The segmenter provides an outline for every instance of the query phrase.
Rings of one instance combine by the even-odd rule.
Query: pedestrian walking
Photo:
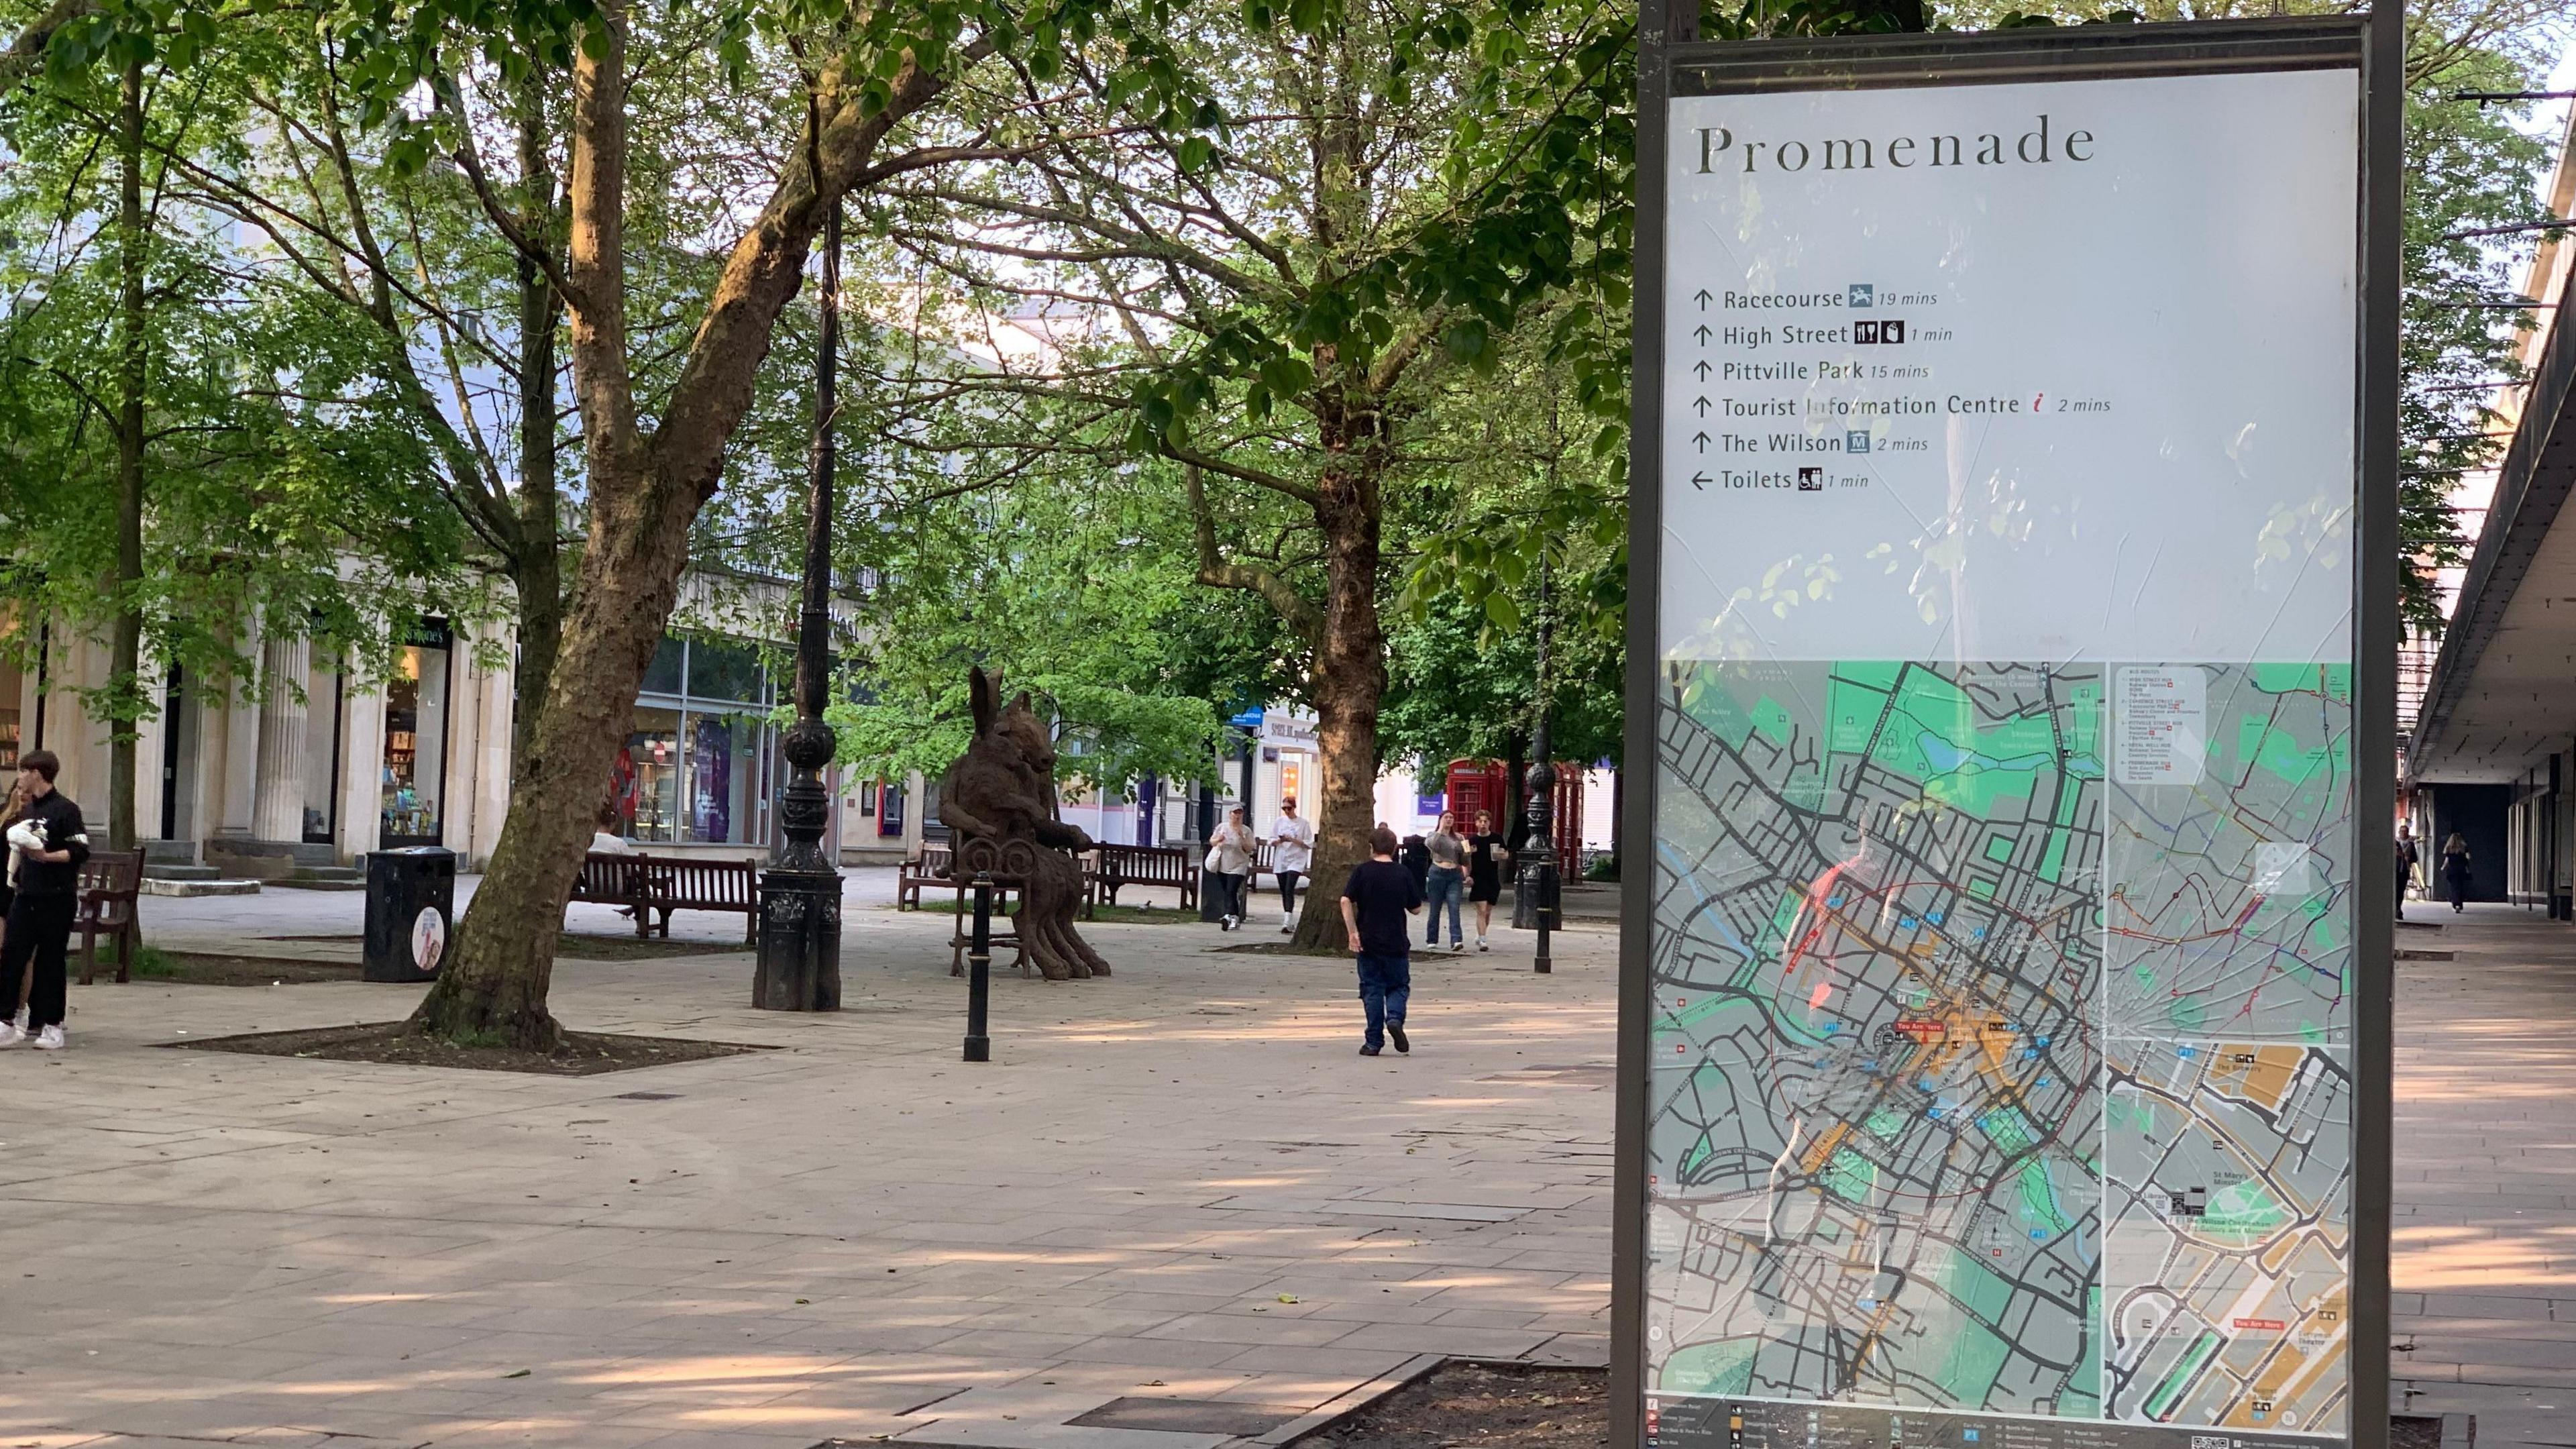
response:
[[[1464,891],[1468,846],[1466,840],[1457,833],[1453,814],[1444,810],[1424,844],[1430,863],[1426,885],[1428,908],[1426,945],[1437,946],[1442,905],[1447,903],[1452,951],[1465,950],[1460,908]]]
[[[1294,931],[1298,908],[1297,893],[1300,882],[1311,865],[1314,834],[1311,824],[1297,813],[1297,803],[1293,797],[1284,797],[1281,803],[1281,813],[1270,834],[1273,869],[1278,881],[1282,907],[1281,933]]]
[[[77,907],[80,870],[90,851],[79,807],[54,787],[60,763],[53,751],[38,750],[21,757],[18,783],[28,801],[4,835],[17,854],[17,878],[5,934],[0,940],[0,989],[8,993],[6,1009],[0,1011],[0,1046],[14,1045],[33,1030],[38,1049],[59,1051],[65,1044],[63,1023],[66,1012],[66,950]],[[28,1007],[26,1028],[16,1022],[20,1005]],[[32,966],[32,974],[22,991],[22,970]]]
[[[1394,859],[1399,843],[1391,830],[1381,823],[1371,834],[1372,859],[1351,869],[1340,901],[1346,936],[1354,952],[1364,1016],[1363,1056],[1377,1057],[1390,1038],[1399,1054],[1410,1054],[1405,1024],[1410,992],[1408,914],[1422,910],[1425,898],[1413,875]]]
[[[1229,931],[1241,924],[1246,907],[1245,888],[1255,860],[1256,843],[1244,819],[1244,811],[1237,807],[1229,810],[1227,820],[1212,836],[1205,865],[1215,878],[1220,898],[1220,930]]]
[[[2420,860],[2420,852],[2408,826],[2400,824],[2395,845],[2395,915],[2398,920],[2404,920],[2403,908],[2407,893],[2415,879],[2414,872]]]
[[[2463,835],[2455,830],[2443,842],[2441,867],[2455,914],[2464,913],[2467,884],[2470,872],[2471,853]]]
[[[1492,814],[1479,810],[1476,815],[1475,833],[1470,837],[1469,900],[1476,909],[1475,941],[1478,952],[1488,952],[1487,936],[1494,907],[1498,901],[1503,868],[1512,855],[1503,836],[1495,832]]]

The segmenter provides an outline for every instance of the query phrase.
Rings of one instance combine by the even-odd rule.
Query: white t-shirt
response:
[[[1252,865],[1254,840],[1248,827],[1238,826],[1230,822],[1219,827],[1211,843],[1215,869],[1221,874],[1240,875],[1249,873]]]
[[[588,850],[592,853],[631,855],[639,853],[635,847],[624,839],[604,831],[596,831]]]
[[[1274,845],[1273,868],[1277,871],[1306,872],[1312,863],[1313,826],[1302,816],[1282,814],[1275,823],[1270,838]]]

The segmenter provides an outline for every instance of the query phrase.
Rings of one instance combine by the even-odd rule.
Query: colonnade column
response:
[[[263,643],[259,683],[258,744],[253,815],[253,837],[261,840],[295,842],[303,839],[305,802],[303,771],[307,732],[307,710],[304,694],[310,680],[310,644],[304,638],[270,638]]]

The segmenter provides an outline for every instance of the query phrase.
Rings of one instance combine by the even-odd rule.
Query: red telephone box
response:
[[[1498,833],[1508,835],[1517,812],[1507,764],[1491,760],[1456,760],[1449,764],[1446,783],[1446,804],[1463,832],[1472,832],[1476,811],[1483,810],[1493,814]],[[1556,845],[1561,876],[1567,880],[1580,879],[1583,813],[1583,766],[1570,762],[1556,763],[1551,834]]]
[[[1461,833],[1472,833],[1475,814],[1480,810],[1491,812],[1499,833],[1507,833],[1515,805],[1507,768],[1502,762],[1486,760],[1455,760],[1448,767],[1446,782],[1446,808],[1454,815]]]

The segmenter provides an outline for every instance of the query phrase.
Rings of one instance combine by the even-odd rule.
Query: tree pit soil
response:
[[[283,1057],[569,1076],[582,1076],[714,1058],[774,1049],[759,1045],[566,1031],[562,1048],[551,1053],[501,1046],[460,1046],[414,1032],[408,1022],[380,1022],[346,1026],[256,1033],[164,1043],[173,1048]]]
[[[1604,1449],[1609,1440],[1607,1371],[1587,1368],[1492,1365],[1453,1362],[1298,1441],[1300,1449],[1549,1449]]]
[[[1451,1363],[1296,1442],[1299,1449],[1606,1449],[1609,1439],[1609,1382],[1605,1369]],[[2442,1421],[2439,1417],[2398,1415],[2391,1418],[2391,1449],[2440,1449]]]

